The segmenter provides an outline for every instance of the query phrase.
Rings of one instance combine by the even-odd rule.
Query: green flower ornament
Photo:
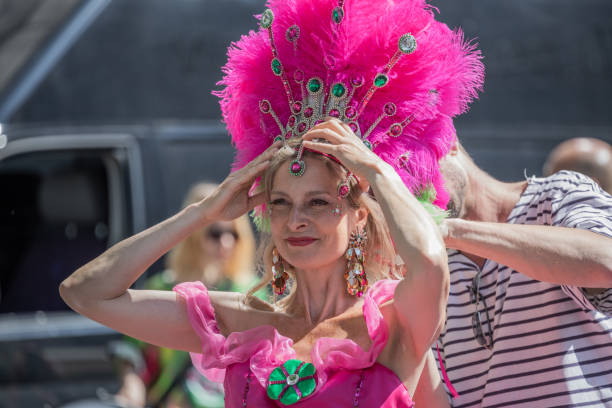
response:
[[[272,400],[278,400],[285,405],[291,405],[312,394],[316,387],[315,372],[316,370],[313,364],[294,359],[290,359],[283,364],[272,371],[268,379],[267,394]]]

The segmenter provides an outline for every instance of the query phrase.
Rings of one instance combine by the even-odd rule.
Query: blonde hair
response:
[[[350,192],[346,199],[352,208],[365,208],[368,213],[365,229],[368,239],[365,249],[366,255],[365,269],[370,283],[382,279],[399,277],[395,262],[395,251],[382,209],[373,196],[362,191],[355,177],[350,177]],[[290,141],[289,146],[280,149],[271,161],[270,165],[262,177],[262,186],[267,202],[269,202],[274,176],[279,169],[283,170],[282,166],[295,157],[295,150],[298,146],[298,141]],[[260,261],[259,266],[262,271],[261,281],[247,292],[247,298],[268,284],[272,279],[272,254],[273,244],[269,235],[262,232],[258,253]],[[324,162],[332,175],[337,176],[339,181],[347,178],[348,170],[331,158],[315,152],[304,150],[303,158],[309,157]],[[276,305],[282,308],[290,304],[295,292],[295,279],[292,279],[292,286],[287,285],[290,293]],[[291,278],[295,277],[291,266],[285,263],[286,269]],[[264,217],[269,217],[263,210]],[[285,171],[289,171],[286,165]]]
[[[255,252],[255,240],[247,216],[243,215],[232,221],[238,236],[232,255],[224,266],[223,274],[233,282],[245,285],[251,283],[255,272],[254,262]],[[182,277],[193,276],[202,273],[202,230],[198,230],[189,236],[173,248],[168,255],[165,265],[175,273],[177,281],[183,281]],[[183,204],[184,207],[200,201],[212,193],[219,185],[209,182],[201,182],[192,186],[187,195]],[[205,258],[204,263],[208,262]]]

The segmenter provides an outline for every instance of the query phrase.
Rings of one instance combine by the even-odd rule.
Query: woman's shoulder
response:
[[[198,309],[195,314],[216,325],[220,334],[226,337],[233,333],[241,333],[260,327],[271,326],[284,336],[292,339],[297,342],[304,338],[315,340],[321,337],[337,338],[339,332],[349,338],[362,339],[356,343],[364,346],[371,345],[370,332],[384,339],[388,326],[394,326],[394,317],[392,312],[393,294],[397,281],[378,281],[368,292],[369,301],[360,302],[354,307],[342,314],[308,329],[302,320],[262,299],[236,292],[208,291],[201,282],[189,282],[178,285],[174,289],[187,300],[187,307]]]
[[[272,305],[255,297],[248,297],[244,294],[237,292],[208,290],[201,281],[179,283],[173,288],[184,300],[193,325],[197,323],[216,327],[218,332],[225,337],[234,332],[243,332],[259,326],[271,325],[278,316]]]
[[[278,311],[273,304],[267,302],[255,296],[250,296],[237,292],[210,291],[209,293],[211,304],[215,314],[217,323],[221,333],[226,336],[234,332],[243,332],[261,326],[276,326],[278,322],[282,321],[285,316],[285,314]]]

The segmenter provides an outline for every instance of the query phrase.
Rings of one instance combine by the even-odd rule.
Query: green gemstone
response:
[[[372,150],[372,145],[370,141],[366,140],[363,141],[363,142],[369,150]]]
[[[381,73],[376,76],[374,81],[374,85],[379,88],[383,87],[388,83],[389,79],[387,75]]]
[[[332,91],[333,95],[339,98],[343,96],[345,94],[346,90],[345,86],[343,84],[339,83],[338,83],[333,86]]]
[[[338,7],[337,7],[333,9],[332,14],[332,18],[334,22],[338,24],[342,22],[344,16],[344,12],[342,8]]]
[[[274,58],[271,63],[271,67],[275,75],[281,75],[282,71],[282,66],[280,61],[276,58]]]
[[[321,86],[321,82],[318,79],[314,78],[308,81],[308,88],[311,93],[316,93],[320,90]]]

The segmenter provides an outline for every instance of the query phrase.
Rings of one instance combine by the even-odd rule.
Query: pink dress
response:
[[[318,338],[311,353],[312,362],[316,369],[316,388],[314,392],[291,406],[296,408],[309,407],[364,407],[407,408],[414,407],[411,398],[406,388],[394,372],[375,361],[388,340],[388,330],[378,306],[392,299],[398,281],[383,280],[375,283],[364,295],[363,313],[372,345],[367,352],[350,339]],[[226,407],[284,407],[280,401],[270,399],[266,392],[268,377],[273,370],[288,360],[296,358],[292,339],[283,336],[272,326],[261,326],[242,332],[233,332],[227,338],[220,333],[216,322],[213,308],[206,289],[201,282],[188,282],[176,286],[174,290],[185,299],[191,324],[202,340],[202,353],[192,353],[191,357],[195,367],[211,380],[224,383]]]

